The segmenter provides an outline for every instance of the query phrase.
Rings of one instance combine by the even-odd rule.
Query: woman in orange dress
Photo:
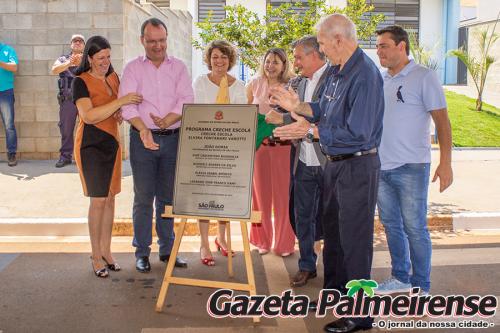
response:
[[[114,209],[115,195],[121,191],[121,154],[118,125],[120,118],[118,112],[123,105],[134,103],[138,104],[143,100],[139,94],[132,93],[117,100],[119,79],[110,63],[110,43],[102,36],[93,36],[87,41],[82,58],[82,62],[76,71],[77,76],[73,82],[73,98],[79,112],[79,122],[75,138],[74,156],[79,172],[85,196],[91,197],[88,218],[89,230],[92,252],[92,268],[97,277],[109,277],[108,269],[116,271],[120,270],[120,266],[115,262],[111,253],[111,235],[114,216]]]

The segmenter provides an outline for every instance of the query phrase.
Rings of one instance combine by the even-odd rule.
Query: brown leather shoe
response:
[[[316,271],[310,272],[305,271],[301,271],[299,270],[292,278],[290,282],[291,287],[300,287],[305,285],[309,279],[315,278],[317,275]]]

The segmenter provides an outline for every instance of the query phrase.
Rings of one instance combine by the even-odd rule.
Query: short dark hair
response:
[[[401,27],[396,25],[392,25],[378,30],[376,32],[377,35],[381,35],[385,33],[389,33],[391,36],[391,38],[398,46],[401,41],[405,41],[405,46],[406,54],[409,55],[410,53],[410,48],[409,37],[407,31]]]
[[[298,47],[298,46],[302,46],[304,50],[305,53],[308,54],[311,52],[317,52],[321,60],[325,60],[325,55],[320,51],[320,47],[316,36],[311,35],[307,35],[297,40],[292,43],[292,49],[294,49]]]
[[[213,50],[216,49],[220,50],[222,54],[228,56],[229,63],[228,72],[234,66],[236,62],[237,54],[235,47],[228,42],[223,40],[216,40],[209,43],[205,49],[204,56],[204,61],[210,71],[212,70],[211,61],[210,61]]]
[[[150,24],[153,26],[157,27],[159,26],[163,26],[166,32],[168,33],[168,31],[167,27],[164,22],[157,18],[153,17],[154,18],[150,18],[143,22],[142,26],[141,27],[141,36],[142,38],[144,36],[144,32],[147,25]]]
[[[93,36],[88,39],[83,52],[82,59],[79,66],[75,71],[75,75],[79,75],[90,70],[91,68],[88,58],[91,57],[91,58],[97,53],[104,49],[112,49],[107,39],[101,36]],[[105,76],[107,76],[114,72],[113,66],[110,64],[108,71]]]

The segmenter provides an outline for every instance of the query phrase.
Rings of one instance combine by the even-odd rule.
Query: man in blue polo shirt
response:
[[[12,167],[17,165],[16,155],[17,149],[17,136],[14,121],[14,74],[17,70],[18,66],[18,60],[15,50],[10,46],[0,42],[0,112],[6,133],[6,140],[8,165]]]
[[[385,229],[392,262],[392,277],[378,286],[377,293],[384,294],[409,291],[413,287],[419,287],[425,295],[430,289],[431,256],[432,246],[427,224],[427,198],[430,172],[431,150],[429,127],[432,118],[436,126],[440,148],[440,161],[433,178],[433,182],[440,178],[440,192],[444,191],[453,181],[451,162],[451,128],[447,113],[446,102],[442,87],[435,72],[417,64],[408,58],[409,52],[409,43],[407,31],[398,26],[390,26],[377,31],[377,52],[381,65],[388,70],[383,74],[385,107],[382,141],[379,149],[381,164],[381,170],[377,204],[381,221]]]

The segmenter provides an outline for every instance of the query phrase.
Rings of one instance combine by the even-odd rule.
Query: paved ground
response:
[[[213,319],[206,312],[206,302],[213,289],[177,286],[172,286],[168,295],[164,312],[157,314],[154,309],[165,266],[157,261],[155,252],[152,256],[153,271],[148,275],[135,272],[132,250],[129,237],[114,238],[113,247],[117,259],[123,266],[122,272],[112,272],[111,278],[104,280],[95,278],[91,271],[88,256],[89,246],[86,238],[73,239],[15,240],[0,236],[0,325],[0,332],[132,332],[155,333],[197,332],[321,332],[323,325],[334,318],[330,315],[320,319],[311,314],[305,318],[263,318],[261,324],[254,326],[250,319],[233,318]],[[432,293],[445,295],[458,294],[500,295],[500,286],[497,282],[500,277],[500,234],[483,236],[466,233],[433,233],[433,246]],[[288,288],[288,277],[297,270],[297,255],[283,258],[270,254],[261,257],[253,250],[253,258],[258,293],[279,294]],[[188,269],[175,269],[175,275],[212,279],[226,279],[226,259],[216,254],[216,267],[209,268],[199,263],[196,251],[199,242],[194,236],[186,239],[181,249],[182,255],[190,261]],[[388,252],[384,238],[379,234],[376,239],[373,273],[373,278],[379,282],[390,274]],[[490,318],[482,319],[496,326],[487,329],[477,330],[464,329],[448,330],[437,329],[418,330],[425,333],[478,332],[492,333],[500,331],[500,314]],[[296,288],[295,293],[316,298],[322,284],[322,263],[318,267],[318,277],[302,288]],[[235,281],[243,281],[245,272],[240,251],[235,258]],[[461,318],[435,319],[424,317],[424,321],[450,321],[457,322],[465,320]],[[241,242],[235,241],[235,250],[241,251]],[[395,332],[413,332],[416,330],[391,330]],[[386,332],[379,328],[369,332]],[[410,319],[390,318],[399,321]],[[478,322],[482,318],[472,318]]]
[[[317,318],[312,314],[305,318],[263,318],[261,325],[253,326],[250,319],[213,319],[207,314],[206,305],[211,289],[175,286],[171,287],[164,313],[158,315],[154,310],[164,268],[153,255],[153,273],[144,275],[134,271],[131,237],[114,237],[113,250],[124,269],[105,281],[95,278],[91,272],[88,254],[90,250],[88,237],[56,237],[18,236],[5,236],[8,228],[21,220],[63,222],[73,221],[85,229],[88,199],[83,197],[79,178],[74,166],[58,169],[53,166],[54,161],[21,161],[17,168],[10,168],[0,161],[0,297],[0,333],[13,332],[119,332],[168,333],[185,332],[201,333],[210,332],[321,332],[324,324],[332,320],[331,316]],[[432,294],[492,294],[500,297],[500,235],[498,231],[485,230],[481,233],[432,231],[433,249]],[[455,150],[454,158],[455,183],[447,192],[440,194],[435,183],[430,185],[429,214],[480,216],[490,213],[492,229],[500,229],[500,180],[497,176],[500,169],[500,150]],[[279,294],[288,288],[288,279],[297,269],[297,254],[285,259],[271,254],[261,257],[254,251],[253,258],[258,292],[269,294]],[[201,265],[198,258],[199,238],[187,236],[180,251],[190,261],[188,270],[176,270],[174,274],[209,278],[224,279],[226,275],[225,257],[216,256],[216,267],[210,268]],[[377,234],[375,242],[375,253],[373,267],[373,278],[380,282],[390,274],[390,258],[383,234]],[[132,182],[129,164],[124,163],[123,192],[117,198],[117,218],[131,218]],[[316,298],[322,284],[322,264],[318,268],[319,278],[294,292]],[[458,332],[500,332],[500,315],[484,319],[496,325],[486,330],[463,329]],[[236,281],[241,281],[245,273],[239,253],[235,261]],[[241,237],[234,228],[236,236],[232,239],[236,250],[241,252]],[[421,331],[452,333],[452,329],[438,330],[434,329]],[[398,332],[411,332],[415,330],[391,330]],[[433,151],[434,166],[438,155]],[[472,224],[478,222],[479,218],[471,218]],[[456,323],[465,319],[451,318]],[[375,328],[373,332],[383,331]]]

